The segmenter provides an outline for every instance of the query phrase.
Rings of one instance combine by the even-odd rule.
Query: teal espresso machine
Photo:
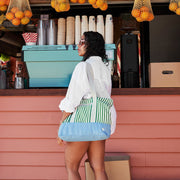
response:
[[[68,87],[71,77],[73,71],[76,65],[81,61],[82,61],[82,57],[78,55],[78,49],[77,45],[33,45],[31,46],[23,46],[22,50],[23,54],[23,59],[26,64],[29,75],[29,88],[44,87]],[[106,53],[108,57],[109,63],[109,65],[112,65],[116,57],[116,53],[115,52],[116,48],[115,44],[106,44]]]

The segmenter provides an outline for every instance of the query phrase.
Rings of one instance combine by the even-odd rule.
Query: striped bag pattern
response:
[[[81,100],[80,104],[73,113],[64,120],[59,129],[58,136],[65,141],[73,142],[74,141],[94,141],[108,139],[111,133],[111,117],[110,108],[111,108],[113,104],[113,100],[108,98],[104,98],[96,97],[96,109],[95,122],[91,122],[91,116],[92,110],[93,98]]]
[[[110,108],[113,104],[113,100],[108,98],[105,98],[97,97],[96,104],[96,115],[95,122],[100,123],[111,124],[111,115],[109,111]],[[77,123],[77,122],[82,123],[90,123],[91,121],[91,116],[92,106],[93,98],[89,98],[91,99],[85,99],[81,100],[80,104],[77,109],[76,109],[74,113],[75,113],[74,122]],[[72,114],[66,118],[63,123],[69,123],[71,122]]]
[[[113,100],[109,98],[96,97],[96,93],[94,83],[94,77],[91,65],[87,63],[87,74],[91,89],[92,93],[92,98],[88,99],[82,99],[79,106],[76,108],[75,112],[74,112],[64,120],[59,129],[58,135],[62,140],[71,142],[74,141],[94,141],[103,140],[109,138],[111,133],[111,117],[110,108],[111,108],[113,104]]]

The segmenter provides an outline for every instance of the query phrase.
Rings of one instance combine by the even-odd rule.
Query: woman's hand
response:
[[[57,138],[55,139],[57,139],[57,143],[60,145],[63,145],[63,141],[58,135]],[[59,130],[60,127],[62,123],[62,121],[60,121],[59,127],[57,131],[57,136],[58,134]]]
[[[57,137],[57,142],[59,145],[63,145],[63,140],[61,138]]]

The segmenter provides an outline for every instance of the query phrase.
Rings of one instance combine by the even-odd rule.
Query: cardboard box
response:
[[[127,180],[131,180],[130,171],[130,166],[129,161],[130,157],[126,155],[122,156],[109,156],[105,157],[105,168],[108,178],[108,180],[120,180],[118,179]],[[90,165],[87,159],[85,162],[85,166],[86,180],[95,180],[94,174]]]
[[[162,63],[150,63],[149,68],[149,77],[150,87],[180,87],[180,62],[164,62]]]

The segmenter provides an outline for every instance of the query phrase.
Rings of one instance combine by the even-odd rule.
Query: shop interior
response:
[[[115,4],[111,3],[106,11],[97,10],[87,5],[72,5],[70,11],[58,13],[49,5],[32,5],[31,8],[33,15],[29,24],[22,26],[21,25],[16,27],[11,24],[7,21],[4,21],[0,26],[0,53],[10,58],[10,61],[24,61],[24,52],[23,47],[26,46],[25,40],[23,39],[22,34],[26,32],[37,32],[38,22],[42,15],[48,15],[48,19],[54,19],[57,27],[59,17],[60,18],[66,18],[70,16],[76,17],[78,14],[81,18],[83,15],[90,16],[94,16],[103,15],[104,20],[107,14],[113,15],[113,22],[114,28],[113,37],[115,46],[113,64],[111,68],[112,78],[113,78],[114,71],[116,75],[115,80],[116,85],[112,88],[140,88],[161,87],[161,85],[154,85],[151,83],[152,79],[155,75],[154,70],[152,71],[151,63],[175,62],[176,63],[180,62],[180,55],[179,51],[180,47],[180,37],[178,33],[180,30],[179,16],[176,15],[168,9],[169,3],[152,3],[152,7],[155,18],[150,22],[145,21],[140,23],[131,15],[133,5],[132,3],[122,4]],[[44,86],[40,87],[36,86],[34,87],[29,86],[29,79],[31,78],[29,75],[28,68],[27,65],[25,74],[26,78],[24,88],[67,88],[62,86]],[[135,35],[135,44],[133,46],[125,46],[123,49],[123,34],[124,35]],[[135,54],[131,54],[130,60],[123,61],[122,56],[134,49],[135,47]],[[14,84],[16,72],[13,72],[14,76],[10,79],[11,83],[5,87],[7,89],[15,89]],[[165,74],[171,74],[173,73],[171,69],[165,69]],[[167,87],[178,87],[177,82],[175,85],[170,83]],[[130,72],[125,71],[129,68]],[[125,43],[128,39],[124,39]],[[41,71],[40,67],[37,71]],[[7,69],[7,66],[3,67]]]

